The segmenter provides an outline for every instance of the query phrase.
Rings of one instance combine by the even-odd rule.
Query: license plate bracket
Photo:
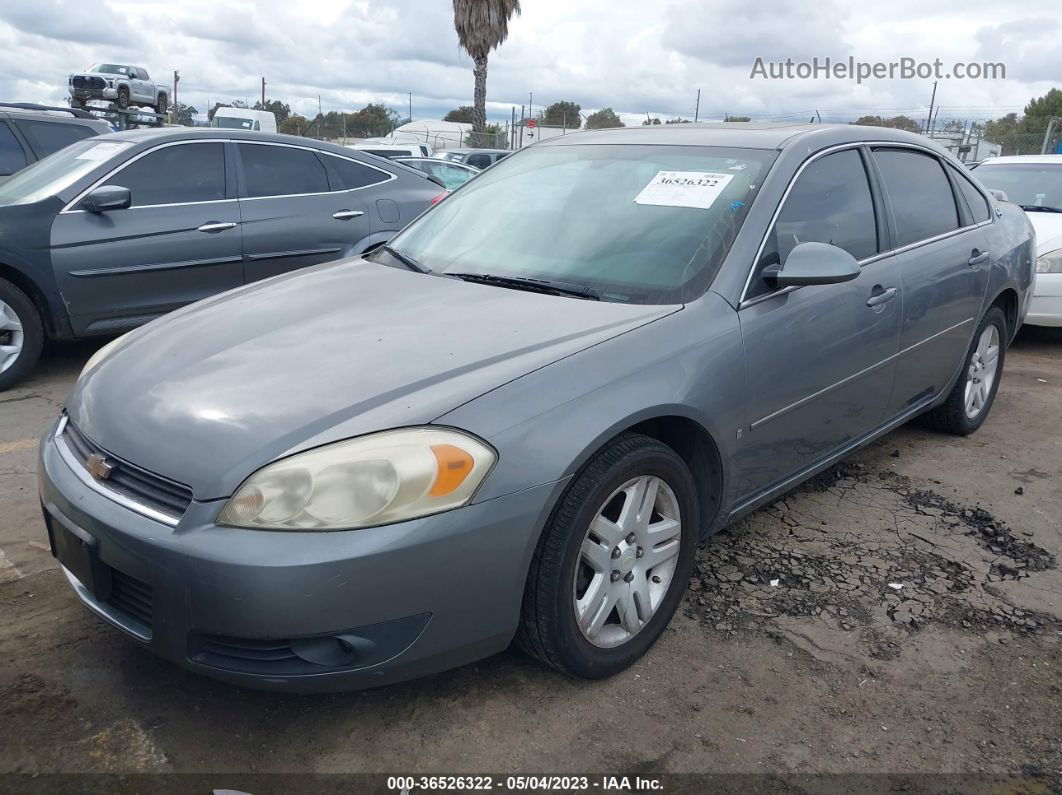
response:
[[[110,595],[110,568],[100,561],[98,551],[98,540],[79,527],[62,522],[46,512],[45,517],[53,556],[80,581],[93,597],[103,601]]]

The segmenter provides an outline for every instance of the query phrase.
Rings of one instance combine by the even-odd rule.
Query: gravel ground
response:
[[[856,774],[986,774],[1016,777],[1008,791],[1047,792],[1062,786],[1062,432],[1062,334],[1026,329],[1011,350],[993,414],[978,434],[966,439],[941,436],[911,424],[708,541],[701,549],[686,601],[660,643],[633,669],[608,681],[586,682],[561,678],[512,651],[457,671],[376,691],[318,696],[287,696],[238,689],[192,675],[150,655],[83,610],[67,587],[48,553],[36,495],[34,447],[94,346],[81,344],[53,349],[32,380],[0,396],[0,773],[203,773],[202,786],[226,773],[517,772]],[[0,790],[30,782],[0,775]]]

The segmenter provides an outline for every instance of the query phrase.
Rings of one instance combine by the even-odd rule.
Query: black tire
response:
[[[169,108],[167,94],[160,94],[159,96],[154,110],[157,114],[164,115],[167,113]]]
[[[673,616],[687,587],[700,530],[695,481],[684,461],[671,448],[650,437],[626,433],[609,444],[576,475],[552,513],[533,556],[525,588],[520,626],[515,641],[525,652],[563,673],[593,679],[611,676],[629,667],[651,647]],[[606,649],[591,643],[579,628],[573,605],[576,569],[580,559],[579,551],[591,522],[610,495],[631,479],[649,474],[661,478],[673,490],[681,515],[682,532],[678,556],[671,583],[653,615],[640,631],[619,645]]]
[[[1004,371],[1006,348],[1009,341],[1008,325],[1003,310],[993,305],[984,315],[974,334],[959,377],[944,403],[926,413],[923,417],[925,425],[935,430],[956,435],[970,435],[981,426],[990,412]],[[966,411],[966,389],[970,371],[981,337],[990,326],[996,326],[999,342],[998,359],[994,378],[987,397],[975,416],[971,417]]]
[[[130,95],[128,87],[122,86],[118,88],[117,97],[117,104],[120,109],[128,109],[130,102]]]
[[[0,391],[7,389],[19,381],[29,372],[39,359],[44,339],[43,327],[40,316],[34,304],[24,292],[8,281],[0,278],[0,301],[7,306],[7,310],[14,313],[22,327],[21,351],[13,363],[5,368],[4,361],[0,359],[0,368],[4,368],[0,376]],[[13,335],[10,331],[0,331],[0,345],[8,344]]]

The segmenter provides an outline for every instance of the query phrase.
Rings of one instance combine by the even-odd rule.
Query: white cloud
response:
[[[650,5],[622,0],[534,0],[512,24],[510,40],[491,57],[488,86],[491,116],[502,120],[533,91],[536,109],[557,99],[576,100],[587,112],[608,105],[635,123],[646,114],[692,117],[697,88],[702,90],[701,118],[718,118],[724,113],[799,118],[819,110],[825,118],[845,118],[864,113],[917,112],[929,103],[929,81],[876,81],[863,84],[834,80],[780,81],[749,80],[754,58],[804,60],[815,56],[889,61],[901,58],[1004,61],[1009,68],[1007,81],[943,80],[937,92],[943,116],[981,115],[1020,109],[1031,97],[1045,92],[1062,69],[1058,21],[1044,18],[1038,0],[999,3],[994,0],[896,0],[892,2],[827,0],[797,7],[786,0],[662,0]],[[66,101],[66,75],[101,60],[127,61],[146,66],[157,79],[170,80],[173,69],[181,69],[180,98],[204,110],[214,100],[257,99],[261,75],[268,80],[267,94],[306,114],[333,109],[353,109],[371,101],[382,101],[404,113],[411,91],[415,117],[440,117],[447,109],[471,102],[472,64],[459,48],[447,0],[172,0],[3,0],[0,10],[0,98],[10,101]]]

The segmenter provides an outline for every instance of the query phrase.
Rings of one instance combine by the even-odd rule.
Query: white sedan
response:
[[[1027,213],[1037,234],[1036,286],[1025,323],[1044,326],[1062,326],[1062,154],[1048,155],[1005,156],[986,160],[974,169],[973,173],[988,188],[1005,192],[1009,201],[1019,204]]]

